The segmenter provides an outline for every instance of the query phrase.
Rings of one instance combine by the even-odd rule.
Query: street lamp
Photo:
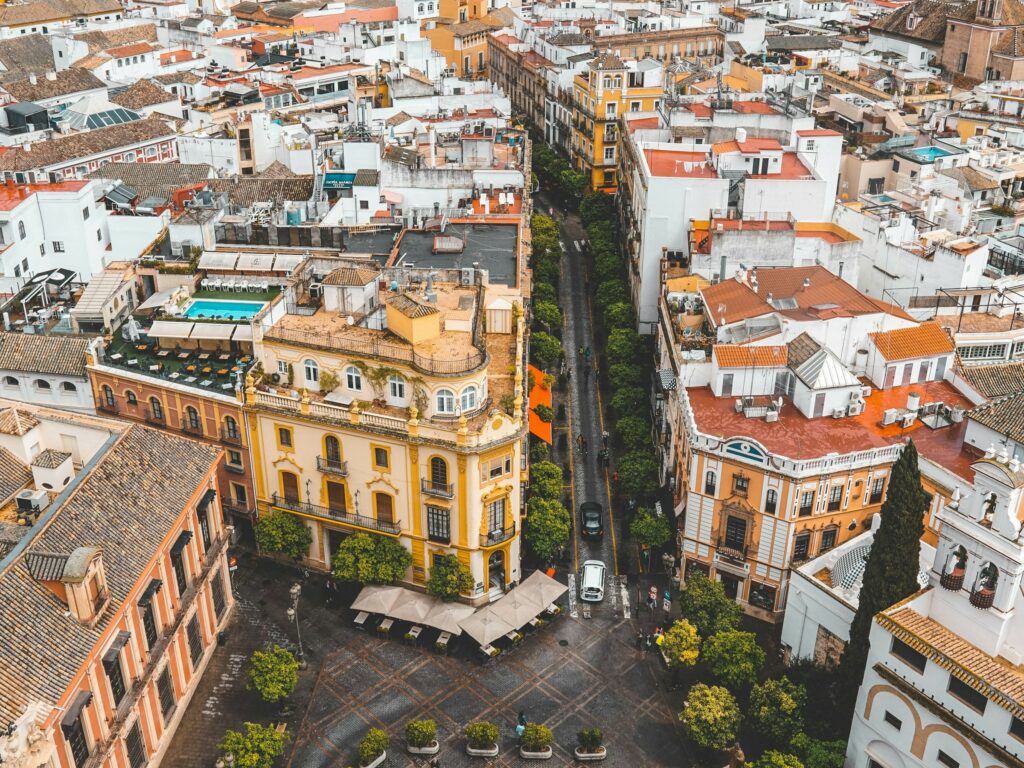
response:
[[[290,589],[289,593],[292,600],[291,606],[287,610],[287,615],[289,619],[295,623],[298,647],[297,655],[301,669],[306,669],[306,663],[303,654],[301,635],[298,613],[299,600],[301,593],[301,585],[295,582]]]

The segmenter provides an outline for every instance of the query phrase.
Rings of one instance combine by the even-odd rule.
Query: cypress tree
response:
[[[868,656],[870,628],[875,615],[918,591],[920,539],[924,529],[923,517],[931,496],[921,486],[917,450],[912,441],[908,441],[898,460],[893,466],[885,499],[880,511],[881,521],[875,534],[864,572],[857,611],[851,625],[850,638],[840,661],[838,703],[852,716]]]

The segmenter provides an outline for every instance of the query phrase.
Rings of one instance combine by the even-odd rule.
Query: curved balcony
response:
[[[425,478],[421,478],[421,492],[424,494],[449,499],[453,498],[454,494],[453,484],[429,480]]]
[[[514,525],[498,530],[491,531],[486,534],[480,534],[480,547],[489,547],[498,545],[514,537],[516,533],[516,526]]]
[[[970,603],[975,607],[981,609],[987,609],[993,606],[994,600],[994,590],[984,588],[973,590],[970,596]]]
[[[951,572],[943,574],[940,578],[940,586],[951,591],[958,591],[962,589],[964,581],[964,575],[962,571],[958,572],[955,570]]]
[[[348,477],[347,461],[323,456],[317,456],[317,466],[319,471],[326,474],[330,474],[342,477]]]

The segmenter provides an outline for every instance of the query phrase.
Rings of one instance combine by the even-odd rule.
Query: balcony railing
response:
[[[494,546],[502,543],[514,537],[516,532],[516,527],[514,523],[513,525],[499,530],[494,530],[480,536],[480,546],[485,547]]]
[[[221,506],[224,511],[235,515],[248,516],[251,514],[251,510],[247,504],[243,504],[235,500],[222,500]]]
[[[958,591],[963,587],[964,579],[964,575],[963,571],[958,572],[952,571],[944,574],[940,578],[940,585],[945,589],[953,591]]]
[[[146,422],[152,424],[159,426],[166,426],[166,420],[163,413],[157,414],[153,412],[150,408],[144,407],[143,410],[143,417]]]
[[[222,442],[235,445],[241,445],[241,432],[237,428],[233,430],[229,430],[223,427],[220,430],[220,438]]]
[[[724,557],[735,560],[744,561],[747,553],[747,546],[745,543],[736,545],[738,544],[729,541],[723,537],[719,537],[717,541],[717,547],[718,553]]]
[[[313,516],[356,527],[393,535],[401,534],[401,528],[397,523],[382,521],[356,514],[349,513],[345,510],[332,509],[293,499],[288,499],[274,492],[271,498],[273,506]]]
[[[981,609],[987,609],[993,606],[995,593],[994,590],[986,588],[973,590],[969,599],[971,604],[975,607]]]
[[[173,622],[159,633],[156,641],[151,647],[141,675],[133,681],[115,711],[112,724],[107,738],[95,744],[91,753],[83,768],[98,768],[104,764],[111,750],[123,735],[121,731],[124,723],[137,706],[139,700],[154,677],[158,665],[165,658],[167,649],[172,639],[178,631],[190,607],[207,581],[220,553],[227,545],[228,538],[222,533],[212,542],[201,562],[201,570],[181,596]]]
[[[429,480],[425,478],[421,478],[421,489],[422,493],[433,496],[451,499],[454,495],[452,483],[445,483]]]
[[[98,404],[98,409],[105,412],[112,413],[117,413],[120,411],[120,407],[115,400],[115,402],[108,402],[102,399]]]
[[[318,470],[323,473],[336,475],[347,478],[348,474],[347,461],[318,456],[317,463]]]
[[[182,415],[179,420],[181,431],[187,434],[201,437],[204,433],[203,431],[202,422],[195,424],[191,423],[186,416]]]

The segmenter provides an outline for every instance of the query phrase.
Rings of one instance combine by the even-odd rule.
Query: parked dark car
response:
[[[580,506],[580,519],[581,535],[589,537],[598,537],[603,535],[603,509],[601,505],[595,502],[583,502]]]

